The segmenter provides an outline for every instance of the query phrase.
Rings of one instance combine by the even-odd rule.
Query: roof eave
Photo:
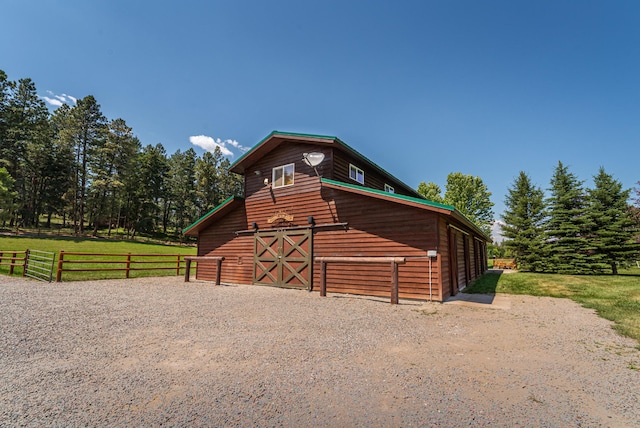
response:
[[[294,133],[278,131],[274,130],[268,135],[237,160],[229,167],[229,171],[243,175],[247,169],[258,160],[251,161],[256,157],[260,158],[264,154],[281,144],[287,138],[294,138],[299,141],[322,144],[330,144],[335,141],[339,141],[337,137],[309,134]]]
[[[203,229],[210,220],[217,215],[225,211],[235,204],[235,203],[244,201],[244,199],[236,196],[231,196],[224,201],[216,207],[187,227],[182,230],[184,235],[193,236],[197,236],[201,229]]]
[[[375,189],[362,186],[353,185],[338,181],[322,178],[322,185],[327,187],[359,194],[366,196],[372,197],[419,208],[437,212],[444,214],[451,214],[455,209],[454,207],[426,200],[427,199],[394,194]]]
[[[431,211],[451,216],[461,223],[474,230],[479,235],[484,238],[488,243],[492,241],[482,230],[454,207],[449,205],[434,202],[426,200],[402,195],[392,194],[375,189],[362,186],[358,186],[322,178],[322,185],[329,188],[347,191],[365,196],[373,197],[384,200]]]

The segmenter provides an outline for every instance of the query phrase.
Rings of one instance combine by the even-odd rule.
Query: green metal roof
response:
[[[225,200],[220,204],[204,215],[189,226],[183,229],[181,233],[186,234],[190,230],[209,217],[220,210],[231,202],[236,199],[243,199],[233,196],[231,196]]]
[[[336,142],[348,152],[368,163],[384,175],[388,176],[396,181],[407,190],[413,192],[418,197],[420,196],[415,189],[409,186],[389,172],[347,144],[339,138],[335,136],[331,136],[315,134],[311,134],[288,132],[274,130],[267,136],[245,153],[232,164],[229,166],[229,170],[233,170],[235,166],[261,146],[266,141],[275,136],[291,137],[312,138],[322,139]]]
[[[454,206],[439,203],[427,200],[427,199],[397,194],[388,192],[381,190],[343,182],[324,178],[320,179],[324,183],[332,184],[337,186],[349,188],[357,190],[361,190],[368,193],[371,193],[389,197],[400,200],[412,202],[427,206],[443,209],[450,211],[454,211],[456,210]]]
[[[337,137],[321,135],[299,133],[285,132],[274,130],[251,148],[251,149],[246,152],[239,158],[229,166],[229,171],[246,157],[267,140],[275,135],[280,135],[296,137],[300,137],[315,138],[331,140],[339,140]]]
[[[458,216],[462,221],[467,223],[483,236],[490,242],[491,241],[487,235],[474,223],[452,205],[443,204],[427,200],[423,198],[419,198],[391,193],[385,191],[362,186],[324,178],[321,178],[321,182],[344,188],[356,190],[371,194],[382,196],[398,200],[399,201],[410,202],[433,208],[443,209],[449,211],[454,215]]]

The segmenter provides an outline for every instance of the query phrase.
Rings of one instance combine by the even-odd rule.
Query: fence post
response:
[[[12,258],[10,259],[9,270],[9,275],[12,275],[14,271],[14,267],[15,259],[17,253],[15,252],[12,253]]]
[[[391,266],[392,270],[392,274],[391,295],[391,304],[398,304],[398,263],[395,261],[393,261]]]
[[[326,264],[328,264],[324,261],[321,261],[321,283],[320,296],[325,297],[326,297]]]
[[[30,255],[30,251],[28,248],[25,252],[25,254],[23,262],[23,266],[22,275],[23,277],[26,276],[26,272],[28,268],[29,257]]]
[[[129,278],[130,269],[131,259],[131,253],[128,253],[127,257],[126,266],[126,278]]]
[[[64,252],[62,249],[59,253],[58,262],[58,266],[56,276],[56,282],[60,282],[63,268],[64,258]]]
[[[181,256],[179,255],[177,255],[176,258],[177,258],[176,265],[176,276],[179,276],[180,274],[180,260]]]
[[[189,282],[190,271],[191,263],[191,259],[187,258],[185,258],[185,271],[184,282]]]
[[[222,262],[224,258],[222,258],[217,260],[217,261],[216,280],[215,285],[220,285],[221,283],[221,272]]]

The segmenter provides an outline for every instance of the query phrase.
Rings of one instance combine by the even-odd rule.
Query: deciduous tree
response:
[[[417,189],[417,192],[428,200],[439,203],[443,203],[444,201],[441,190],[440,186],[432,182],[424,183],[426,182],[420,182]]]
[[[460,172],[449,173],[447,178],[446,191],[444,197],[444,202],[453,206],[478,226],[486,235],[491,235],[491,227],[494,215],[492,208],[495,205],[490,201],[491,194],[481,178],[463,174]]]

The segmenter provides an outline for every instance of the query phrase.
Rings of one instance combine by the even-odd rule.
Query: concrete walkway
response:
[[[458,294],[447,299],[443,304],[452,304],[476,307],[507,310],[511,308],[511,301],[509,295],[501,294],[469,294],[462,292],[458,293]]]

